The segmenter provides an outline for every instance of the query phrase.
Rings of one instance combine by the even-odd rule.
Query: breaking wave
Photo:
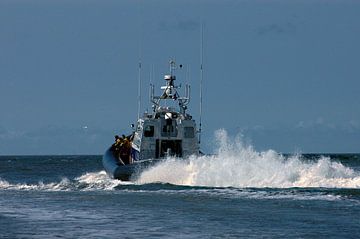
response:
[[[21,190],[51,190],[55,191],[64,190],[69,190],[70,188],[70,180],[66,178],[63,178],[60,182],[56,182],[45,184],[44,183],[40,181],[40,182],[36,184],[18,183],[12,184],[5,180],[0,179],[0,189],[4,189]]]
[[[239,137],[233,139],[228,136],[226,130],[218,130],[216,133],[216,138],[218,145],[218,152],[212,156],[207,156],[191,157],[186,160],[177,159],[173,158],[165,161],[153,167],[142,173],[136,183],[139,184],[154,183],[158,182],[189,186],[224,187],[249,188],[286,188],[299,187],[303,188],[312,187],[337,188],[360,188],[360,173],[337,162],[333,162],[327,157],[322,157],[316,161],[311,161],[305,160],[299,155],[295,155],[286,157],[272,150],[261,152],[255,151],[253,147],[243,143]]]
[[[120,185],[128,185],[134,183],[129,182],[125,182],[118,180],[111,179],[106,175],[105,171],[86,173],[72,180],[65,178],[61,179],[60,182],[55,182],[47,183],[39,182],[36,184],[18,183],[12,184],[5,180],[0,179],[0,189],[15,190],[32,190],[55,191],[61,191],[84,190],[112,190],[116,187]]]

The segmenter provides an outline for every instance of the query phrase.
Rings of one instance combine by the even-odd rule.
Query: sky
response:
[[[136,122],[137,114],[138,64],[141,57],[142,104],[141,111],[150,110],[151,106],[148,102],[148,87],[151,82],[159,88],[163,83],[163,75],[168,73],[168,63],[171,58],[185,67],[177,70],[177,83],[191,83],[191,100],[189,111],[197,121],[199,117],[199,96],[201,24],[203,24],[203,62],[204,68],[202,149],[207,153],[214,151],[214,132],[219,129],[226,129],[229,135],[242,137],[243,141],[260,151],[270,149],[285,153],[360,153],[360,1],[340,0],[314,0],[300,1],[270,0],[178,1],[157,0],[151,1],[135,0],[70,0],[57,1],[35,0],[0,0],[0,155],[77,154],[102,154],[113,141],[115,134],[131,133],[130,125]]]

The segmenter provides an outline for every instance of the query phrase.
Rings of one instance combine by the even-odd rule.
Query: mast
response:
[[[202,123],[202,91],[203,73],[203,23],[201,23],[201,34],[200,51],[200,102],[199,111],[200,116],[199,121],[199,136],[198,141],[199,145],[201,143],[201,139]]]
[[[190,86],[186,84],[185,92],[186,96],[185,97],[181,97],[177,90],[182,86],[176,86],[174,82],[176,79],[175,72],[176,68],[176,64],[174,60],[169,61],[170,67],[170,75],[165,75],[164,78],[165,82],[166,80],[166,85],[160,87],[163,91],[161,95],[159,96],[154,96],[154,85],[150,84],[150,100],[153,104],[152,108],[153,108],[154,113],[155,112],[161,108],[159,103],[163,100],[170,100],[177,101],[179,105],[180,109],[180,113],[185,116],[186,116],[185,112],[190,101]],[[182,67],[182,65],[179,66]]]
[[[140,117],[141,100],[141,57],[139,58],[138,73],[138,108],[137,119],[141,118]]]
[[[138,67],[138,105],[137,120],[141,119],[140,118],[141,100],[141,77],[142,59],[142,40],[143,36],[142,21],[142,10],[141,8],[138,17],[139,28],[138,51],[139,62]]]
[[[152,102],[153,94],[153,86],[152,81],[153,83],[154,68],[154,64],[151,65],[150,74],[150,78],[149,82],[150,80],[149,84],[150,88],[149,86],[149,101]]]

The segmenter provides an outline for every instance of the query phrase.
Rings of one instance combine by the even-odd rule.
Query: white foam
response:
[[[79,177],[75,178],[75,182],[76,181],[82,185],[83,185],[85,191],[86,190],[95,190],[93,189],[100,190],[113,190],[116,186],[123,185],[134,184],[131,182],[126,182],[114,179],[109,178],[105,171],[101,171],[99,172],[85,173],[85,174]]]
[[[61,179],[60,182],[53,182],[45,184],[41,181],[35,184],[22,183],[18,183],[12,184],[7,181],[0,178],[0,189],[15,190],[32,190],[55,191],[68,191],[76,189],[77,190],[112,190],[119,185],[123,185],[134,184],[130,182],[125,182],[118,180],[111,179],[106,175],[105,171],[101,171],[97,172],[86,173],[81,176],[76,178],[72,180],[65,178]]]
[[[197,157],[193,156],[186,160],[176,159],[170,159],[143,172],[137,182],[138,184],[159,182],[179,185],[198,186],[221,187],[237,187],[241,188],[248,187],[262,188],[266,187],[275,188],[306,187],[349,188],[360,188],[360,173],[337,162],[331,162],[329,158],[323,157],[316,161],[312,162],[302,160],[300,155],[295,155],[289,158],[283,156],[272,150],[261,152],[256,152],[250,145],[244,145],[239,137],[233,139],[229,138],[225,130],[217,130],[216,137],[219,146],[216,155],[212,156],[201,156]]]
[[[12,184],[5,180],[0,179],[0,189],[20,190],[49,190],[53,191],[68,190],[70,189],[70,180],[66,178],[64,178],[59,182],[57,182],[45,184],[41,181],[36,184],[32,184],[22,183]]]

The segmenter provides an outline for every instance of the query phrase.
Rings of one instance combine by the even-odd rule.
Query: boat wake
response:
[[[360,173],[337,162],[333,162],[327,157],[322,157],[316,161],[311,161],[303,159],[301,155],[295,155],[286,157],[272,150],[261,152],[257,152],[250,146],[244,145],[239,137],[233,139],[228,136],[226,130],[219,130],[215,133],[218,145],[218,151],[216,155],[208,156],[191,157],[187,160],[175,159],[169,159],[143,172],[140,176],[136,183],[139,184],[154,183],[158,182],[178,185],[216,187],[255,188],[291,188],[296,187],[305,188],[309,187],[338,188],[360,188]]]

